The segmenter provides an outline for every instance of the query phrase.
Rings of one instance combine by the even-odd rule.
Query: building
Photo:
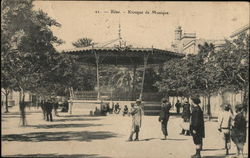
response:
[[[198,38],[196,37],[196,33],[183,33],[181,26],[178,26],[175,31],[175,40],[172,42],[171,49],[176,52],[182,53],[186,55],[191,54],[197,54],[199,49],[198,47],[199,45],[203,45],[206,41],[208,43],[212,43],[215,45],[215,49],[219,49],[221,45],[225,42],[225,40],[205,39]]]
[[[10,91],[9,95],[8,96],[8,106],[12,107],[13,106],[19,105],[20,96],[19,92],[15,91]],[[34,100],[35,96],[29,93],[25,93],[25,101],[28,102],[32,102]],[[5,106],[6,97],[5,96],[3,92],[1,92],[1,106]]]
[[[244,33],[249,34],[250,30],[250,25],[248,24],[234,31],[230,36],[231,39],[233,39]]]

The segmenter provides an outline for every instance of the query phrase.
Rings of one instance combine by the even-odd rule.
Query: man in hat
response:
[[[161,110],[160,112],[159,121],[161,122],[161,126],[162,132],[164,136],[163,140],[166,140],[166,138],[168,135],[167,126],[170,115],[169,109],[170,111],[171,107],[171,104],[168,99],[164,98],[162,100]]]
[[[230,104],[224,104],[223,107],[224,105],[224,110],[221,114],[219,118],[218,125],[219,123],[219,127],[218,130],[223,133],[225,142],[226,155],[229,155],[229,150],[231,146],[230,143],[230,134],[231,124],[233,117],[233,115],[230,110],[231,107]]]
[[[196,97],[191,97],[191,102],[193,106],[192,110],[191,119],[190,127],[190,131],[193,137],[193,141],[196,146],[196,152],[193,156],[192,154],[192,158],[201,158],[200,151],[202,150],[203,140],[204,136],[205,138],[205,130],[204,123],[203,112],[200,106],[199,105],[201,102],[198,96],[194,96]]]
[[[141,101],[142,100],[138,99],[137,98],[136,103],[132,108],[131,110],[132,120],[132,130],[130,135],[128,141],[133,141],[133,136],[135,132],[136,136],[135,141],[139,141],[139,133],[141,125],[142,117],[142,106]]]

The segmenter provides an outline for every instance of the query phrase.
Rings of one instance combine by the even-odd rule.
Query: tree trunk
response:
[[[21,87],[20,96],[20,100],[19,104],[20,108],[21,120],[21,124],[22,126],[26,126],[27,124],[26,119],[25,106],[26,108],[25,101],[25,95],[23,90]]]
[[[249,116],[249,86],[247,86],[249,85],[245,86],[243,97],[243,104],[245,107],[246,116]]]
[[[5,90],[5,105],[6,109],[5,113],[6,113],[10,112],[8,110],[8,97],[9,93],[8,90]]]
[[[207,111],[208,117],[210,121],[211,113],[211,101],[210,103],[211,96],[212,95],[208,94],[208,98]]]

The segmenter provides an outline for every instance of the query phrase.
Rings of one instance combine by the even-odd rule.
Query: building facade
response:
[[[225,40],[221,39],[222,40],[208,39],[204,39],[198,38],[196,37],[196,33],[183,33],[181,26],[178,26],[175,30],[175,39],[172,43],[171,45],[171,49],[176,52],[182,53],[186,55],[191,54],[197,54],[199,49],[198,47],[199,45],[203,45],[205,42],[209,43],[213,43],[215,47],[215,49],[219,49],[221,45],[225,43]]]

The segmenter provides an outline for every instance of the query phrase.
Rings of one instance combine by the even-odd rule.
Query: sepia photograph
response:
[[[155,1],[107,1],[61,0],[1,0],[1,157],[68,158],[248,158],[249,122],[249,55],[250,5],[248,1],[235,2]]]

